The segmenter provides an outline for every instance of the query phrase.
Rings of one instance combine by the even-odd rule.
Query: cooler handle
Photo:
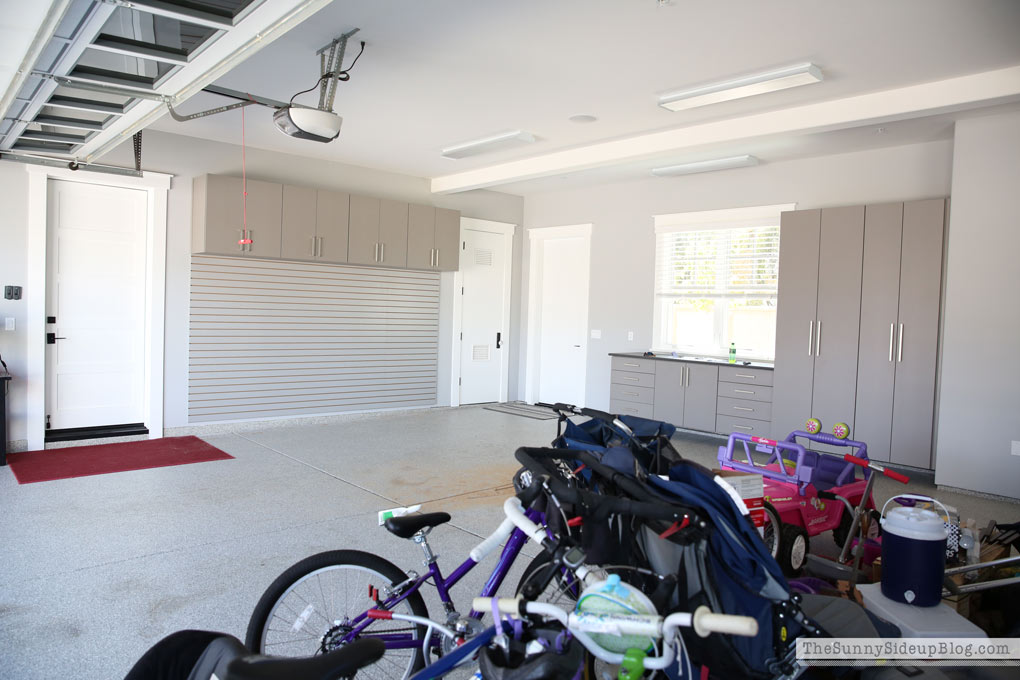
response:
[[[889,503],[898,498],[902,498],[929,502],[936,504],[942,508],[947,518],[952,517],[946,508],[940,501],[928,496],[913,494],[899,494],[888,499],[882,508],[880,515],[883,517],[885,516],[885,510]]]

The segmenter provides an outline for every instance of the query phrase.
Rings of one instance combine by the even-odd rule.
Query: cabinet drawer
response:
[[[720,396],[718,400],[717,414],[733,415],[737,417],[758,420],[771,421],[771,403],[753,401],[740,399],[736,399]]]
[[[754,385],[743,383],[720,382],[718,388],[718,396],[731,398],[767,402],[772,402],[772,387],[759,385]]]
[[[614,356],[612,359],[612,369],[624,371],[646,373],[654,373],[656,360],[651,359],[624,357],[618,357]]]
[[[717,416],[716,427],[716,431],[721,434],[727,435],[735,432],[740,433],[765,437],[770,437],[771,421],[754,420],[721,414]]]
[[[631,415],[651,419],[653,409],[651,404],[638,403],[611,399],[610,406],[611,413],[618,415]]]
[[[655,377],[655,373],[640,373],[628,371],[613,370],[611,373],[611,383],[615,385],[624,385],[646,387],[654,387]]]
[[[764,369],[757,369],[728,366],[720,366],[719,373],[719,378],[721,381],[738,383],[772,386],[774,370]]]
[[[654,401],[654,388],[648,387],[638,387],[626,385],[612,384],[610,394],[611,400],[634,402],[651,405]]]

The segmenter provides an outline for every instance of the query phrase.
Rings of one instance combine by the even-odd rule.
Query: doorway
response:
[[[548,403],[561,402],[584,406],[586,399],[587,348],[591,224],[529,230],[530,250],[529,280],[528,347],[526,376],[528,401]]]
[[[48,432],[130,425],[142,430],[145,357],[146,191],[57,180],[50,180],[48,187],[47,234],[47,298],[46,407]]]
[[[509,358],[508,342],[510,309],[512,250],[515,225],[463,217],[461,225],[461,238],[462,248],[458,276],[461,289],[459,385],[459,404],[507,402]]]
[[[117,176],[30,165],[25,168],[28,175],[28,223],[26,299],[28,319],[27,332],[29,337],[39,339],[27,344],[26,413],[28,448],[34,450],[45,448],[50,379],[49,356],[53,347],[70,336],[57,332],[58,323],[48,324],[48,317],[57,315],[51,312],[48,282],[51,212],[60,208],[51,204],[51,184],[72,185],[86,195],[107,196],[106,190],[132,190],[142,197],[141,228],[143,237],[140,261],[142,280],[138,287],[144,305],[141,317],[142,343],[139,351],[141,358],[142,386],[136,400],[141,411],[141,421],[152,439],[163,435],[163,382],[167,198],[171,180],[171,175],[146,172],[140,177]],[[101,406],[98,398],[105,390],[105,383],[88,386],[80,377],[74,386],[69,380],[62,397],[58,386],[57,398],[67,401],[71,396],[81,401],[80,391],[84,390]],[[76,298],[91,298],[112,306],[118,303],[120,293],[90,284],[91,288],[74,292]],[[54,345],[46,344],[47,333],[54,333]],[[65,351],[64,359],[72,360],[72,348]],[[67,266],[90,267],[87,262]],[[103,207],[103,220],[111,218]],[[117,272],[125,264],[118,259]],[[65,248],[65,255],[74,251]],[[104,328],[92,329],[101,333]],[[104,349],[106,355],[114,353]]]

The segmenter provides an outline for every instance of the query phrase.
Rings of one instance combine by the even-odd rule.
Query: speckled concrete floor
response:
[[[21,679],[71,677],[81,680],[119,678],[152,643],[178,628],[223,630],[242,638],[253,606],[267,585],[283,570],[303,557],[328,549],[353,548],[376,552],[404,568],[421,568],[418,548],[377,526],[377,510],[423,501],[426,510],[449,510],[454,520],[434,532],[432,541],[445,571],[457,566],[475,544],[497,526],[515,465],[512,455],[518,445],[546,445],[555,435],[555,421],[541,421],[472,407],[404,412],[347,422],[287,427],[203,437],[236,459],[18,486],[8,468],[0,468],[3,515],[0,537],[0,677]],[[940,496],[980,521],[1018,519],[1020,506],[939,491]],[[674,440],[682,454],[706,464],[713,463],[719,439],[681,434]],[[471,572],[453,595],[463,603],[480,589],[491,563]],[[893,492],[892,483],[879,485],[875,499],[882,502]],[[523,560],[508,577],[506,590],[517,584]],[[912,485],[917,492],[933,491],[931,484]]]

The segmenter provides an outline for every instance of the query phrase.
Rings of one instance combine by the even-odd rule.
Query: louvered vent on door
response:
[[[437,394],[440,273],[196,255],[192,257],[190,303],[188,407],[188,422],[220,421],[436,405]]]
[[[492,266],[493,262],[493,251],[490,249],[476,248],[474,252],[474,261],[476,265],[485,266]]]
[[[487,343],[482,345],[474,345],[472,348],[472,359],[475,361],[488,361],[490,357],[490,347]]]

